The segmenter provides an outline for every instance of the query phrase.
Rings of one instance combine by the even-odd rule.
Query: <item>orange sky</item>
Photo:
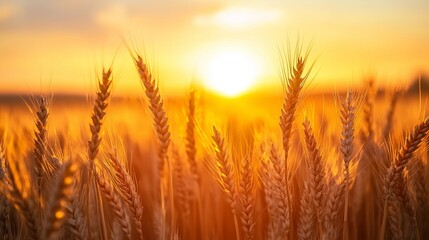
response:
[[[260,69],[256,85],[279,86],[278,69],[279,46],[286,44],[288,39],[293,43],[298,35],[308,44],[312,40],[312,57],[317,60],[314,70],[317,75],[311,83],[313,89],[321,88],[331,90],[356,84],[371,73],[376,76],[379,84],[395,85],[406,82],[420,73],[429,73],[429,5],[428,0],[392,1],[328,1],[202,1],[198,0],[178,1],[147,1],[137,0],[115,1],[56,1],[52,0],[38,1],[23,0],[13,1],[0,1],[0,92],[67,92],[87,94],[92,92],[95,80],[95,72],[101,68],[101,64],[109,64],[117,52],[114,64],[115,76],[118,80],[114,91],[118,94],[141,94],[141,88],[131,60],[122,43],[121,36],[141,49],[145,49],[155,68],[163,91],[170,93],[184,90],[192,79],[198,79],[204,83],[203,71],[216,53],[225,49],[238,49],[257,60]]]

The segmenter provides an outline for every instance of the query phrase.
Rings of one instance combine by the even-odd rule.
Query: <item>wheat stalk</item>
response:
[[[168,176],[167,181],[168,194],[170,207],[170,226],[174,226],[175,219],[173,182],[172,167],[168,157],[168,150],[171,140],[171,134],[169,128],[168,119],[164,107],[164,103],[159,92],[159,89],[156,82],[151,73],[147,64],[143,60],[141,56],[137,54],[137,57],[134,57],[134,61],[141,81],[145,89],[145,93],[149,102],[149,108],[153,117],[153,122],[158,140],[159,146],[159,165],[161,180],[164,175],[165,161],[168,168],[167,172]],[[164,202],[164,190],[161,183],[161,198],[162,208],[165,209]]]
[[[305,61],[306,59],[299,56],[295,65],[289,69],[290,73],[288,74],[284,73],[287,77],[282,81],[286,82],[286,91],[283,104],[281,111],[280,121],[280,125],[282,132],[282,141],[284,153],[284,165],[285,173],[286,197],[289,204],[291,203],[291,198],[289,190],[288,161],[288,157],[290,145],[290,141],[292,134],[292,126],[295,118],[295,114],[300,93],[305,81],[306,77],[304,74]],[[292,208],[288,206],[289,216],[292,216]]]
[[[111,95],[112,77],[112,69],[110,68],[106,70],[103,68],[101,81],[98,81],[98,85],[97,94],[93,108],[93,111],[91,117],[92,122],[90,124],[91,138],[88,142],[88,147],[89,167],[88,174],[87,201],[88,201],[86,207],[88,208],[91,202],[90,195],[91,186],[94,185],[92,177],[93,175],[95,160],[98,154],[102,138],[102,133],[101,129]],[[99,218],[101,230],[103,235],[103,238],[107,238],[107,233],[101,199],[98,188],[94,193],[94,197],[98,204],[96,208],[91,210],[98,210],[101,217]],[[88,218],[88,226],[91,230],[91,222]]]

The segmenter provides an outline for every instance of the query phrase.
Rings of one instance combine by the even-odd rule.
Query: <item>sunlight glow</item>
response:
[[[219,52],[213,55],[207,65],[203,70],[203,78],[207,86],[215,91],[227,96],[235,96],[240,94],[247,90],[254,85],[259,75],[259,66],[254,56],[235,50],[224,50],[226,51]]]
[[[246,27],[252,27],[265,24],[272,23],[278,21],[281,16],[280,12],[274,9],[261,9],[251,8],[236,7],[232,8],[228,8],[215,13],[216,14],[199,16],[195,20],[196,25],[213,25],[227,27],[235,28]]]

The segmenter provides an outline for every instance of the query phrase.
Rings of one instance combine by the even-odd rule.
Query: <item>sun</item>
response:
[[[211,89],[223,95],[231,97],[239,95],[243,93],[254,85],[259,75],[259,65],[258,65],[255,57],[248,53],[237,50],[225,50],[223,51],[217,52],[212,55],[202,73],[205,85]]]

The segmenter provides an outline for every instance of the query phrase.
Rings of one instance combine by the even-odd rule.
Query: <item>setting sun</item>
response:
[[[203,70],[202,76],[205,84],[208,87],[217,92],[227,96],[235,96],[240,94],[252,87],[256,82],[256,81],[259,76],[259,65],[258,65],[255,57],[242,51],[234,50],[224,50],[224,51],[216,53],[209,59],[206,66]]]

